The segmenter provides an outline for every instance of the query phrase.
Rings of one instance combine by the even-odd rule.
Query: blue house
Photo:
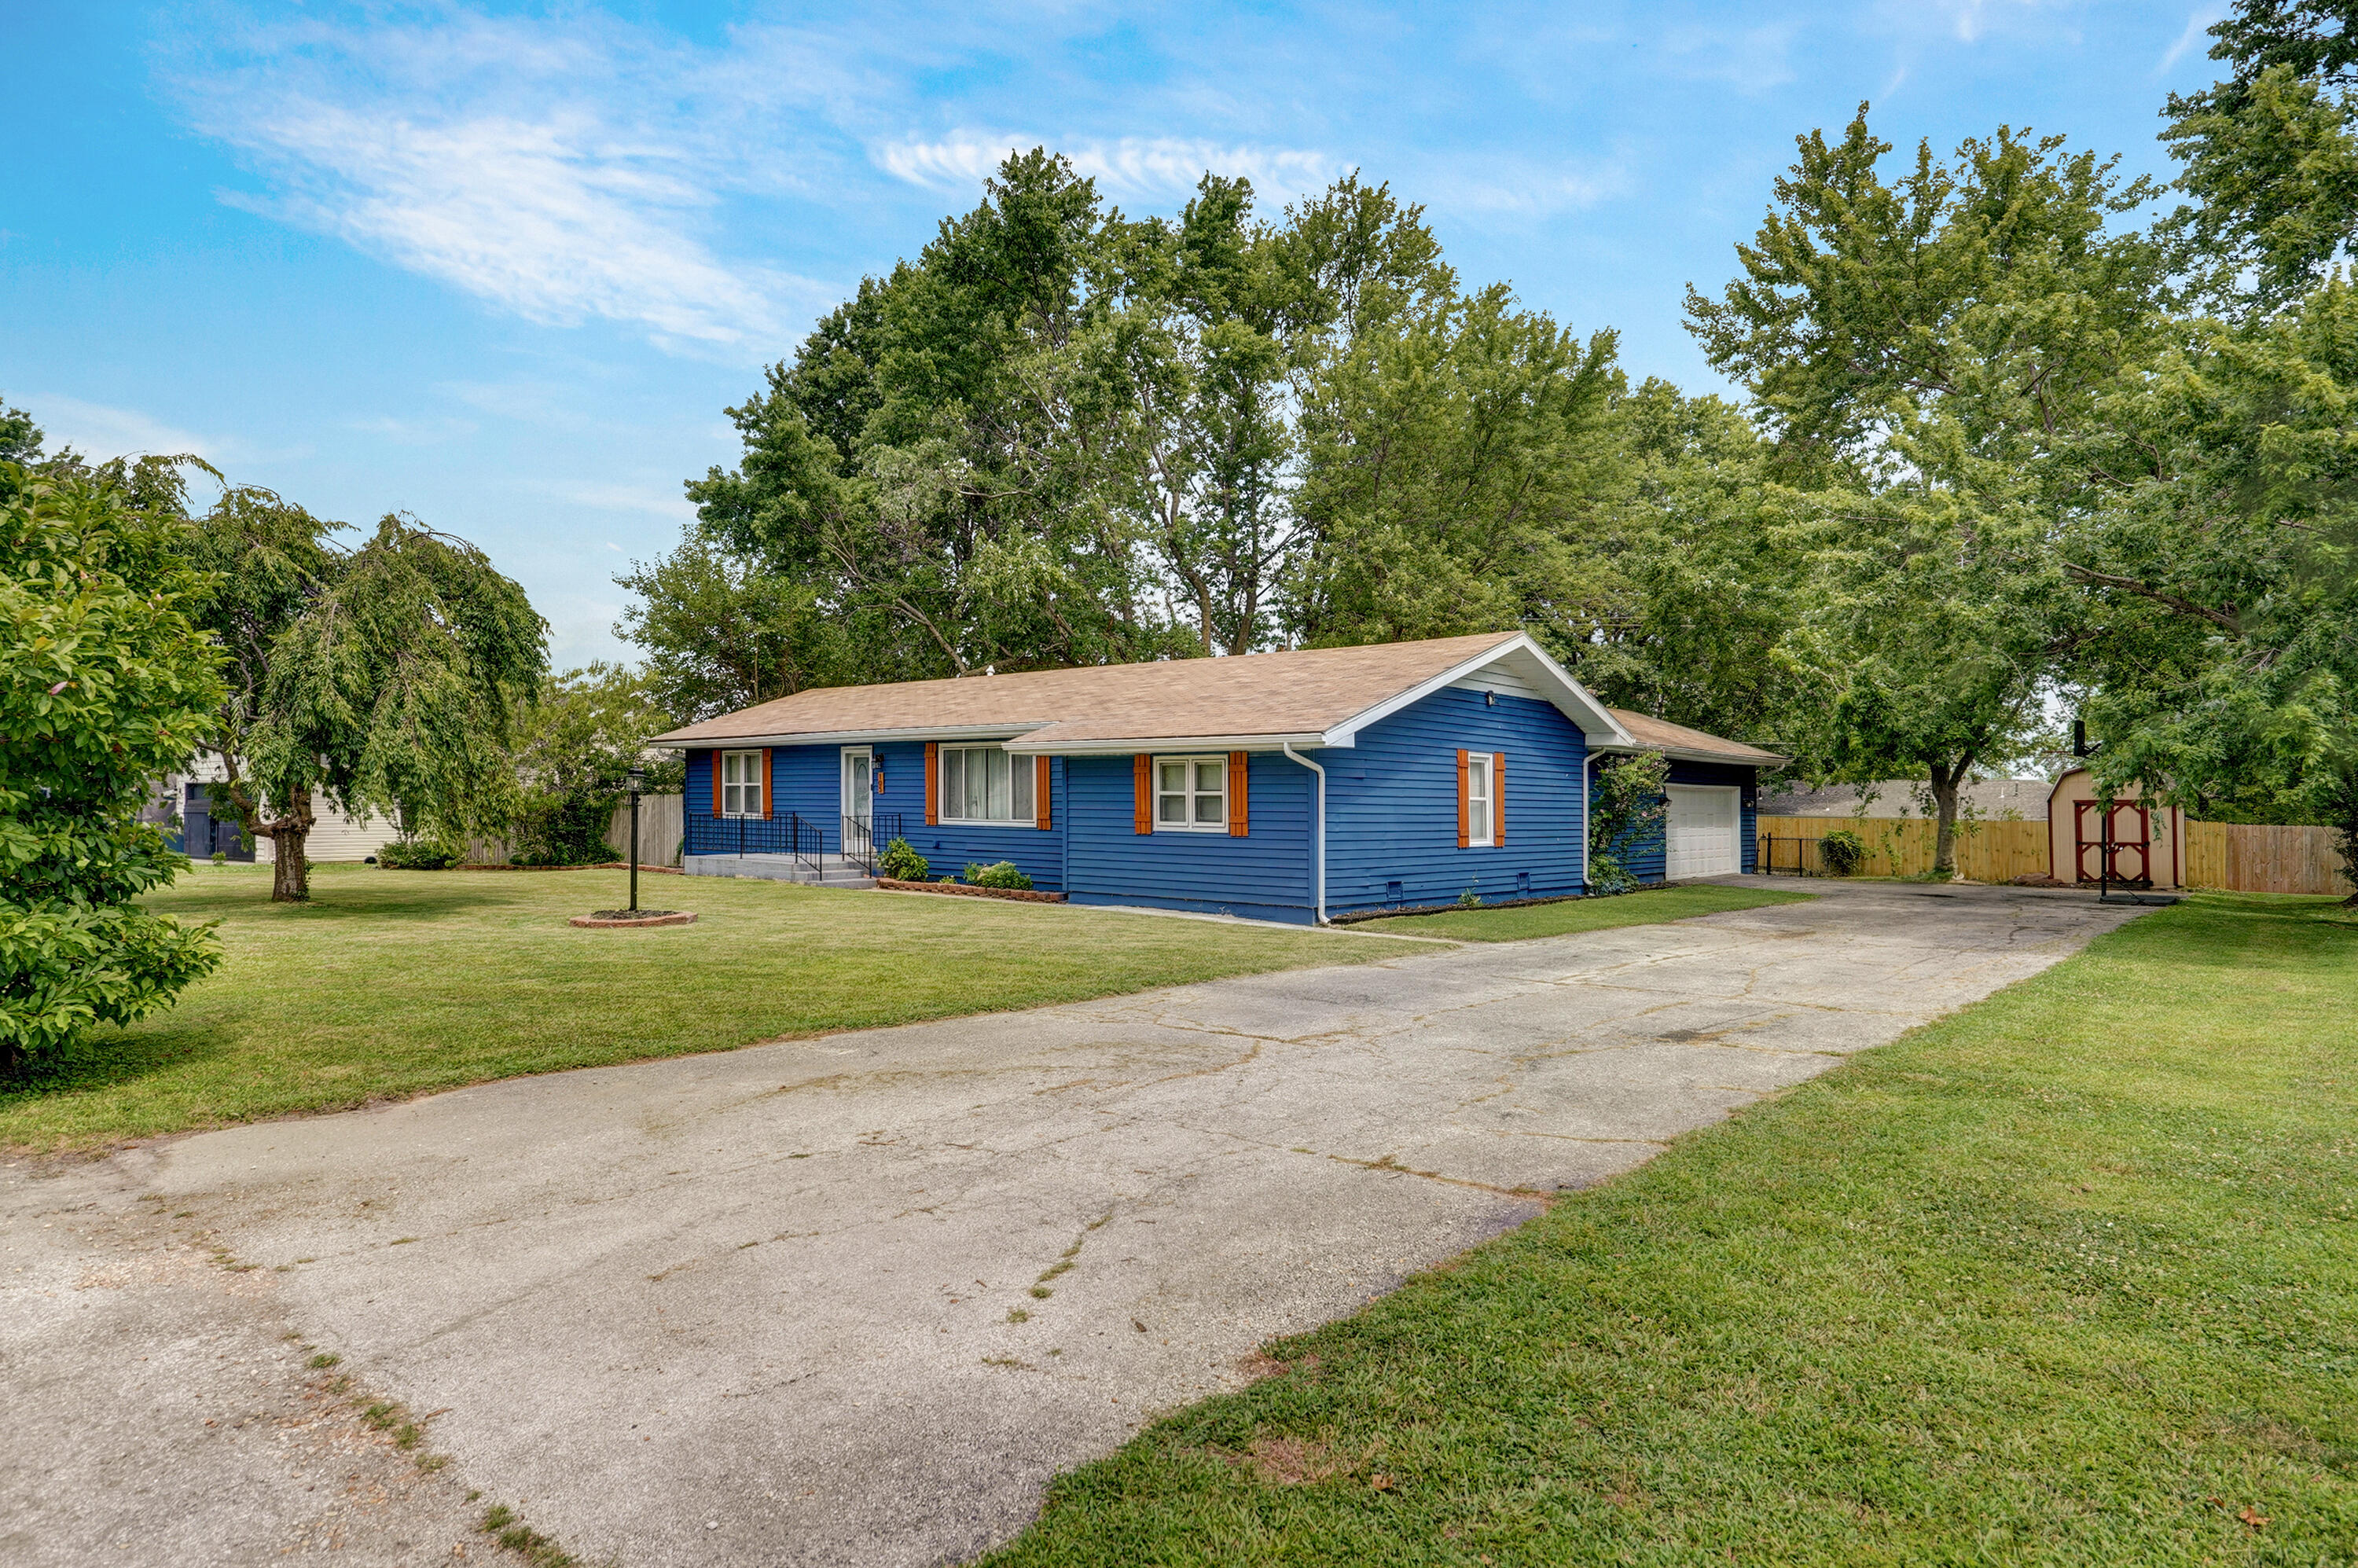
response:
[[[1769,752],[1605,707],[1523,633],[807,691],[654,737],[687,752],[687,871],[861,884],[883,844],[905,838],[941,875],[977,862],[1012,861],[1042,890],[1080,903],[1141,905],[1300,923],[1387,908],[1581,895],[1587,890],[1586,810],[1593,769],[1600,756],[1658,750],[1671,758],[1671,801],[1662,829],[1623,859],[1644,881],[1678,880],[1752,871],[1757,777],[1783,761]]]

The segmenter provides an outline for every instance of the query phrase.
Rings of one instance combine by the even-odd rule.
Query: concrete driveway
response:
[[[1074,1005],[509,1082],[363,1112],[191,1136],[84,1166],[0,1179],[5,1374],[25,1398],[0,1435],[0,1557],[37,1563],[128,1561],[113,1541],[178,1527],[195,1563],[322,1554],[321,1477],[343,1498],[338,1561],[445,1562],[468,1546],[464,1487],[508,1505],[582,1558],[633,1564],[931,1563],[971,1554],[1022,1527],[1051,1475],[1114,1447],[1157,1412],[1246,1380],[1256,1345],[1346,1314],[1401,1279],[1539,1212],[1538,1194],[1587,1185],[1645,1161],[1665,1142],[2054,962],[2134,914],[2064,894],[1877,884],[1824,887],[1811,903],[1545,941],[1402,954],[1379,966],[1296,971]],[[453,1465],[420,1478],[349,1419],[298,1348],[337,1352],[362,1388],[406,1400]],[[194,1422],[243,1391],[260,1432],[243,1446]],[[136,1355],[178,1369],[148,1379]]]

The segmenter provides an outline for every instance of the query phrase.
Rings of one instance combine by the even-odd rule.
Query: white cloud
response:
[[[1627,147],[1617,147],[1610,157],[1600,160],[1567,160],[1559,164],[1502,169],[1500,160],[1487,157],[1467,166],[1481,171],[1456,180],[1444,169],[1435,171],[1432,205],[1440,208],[1531,218],[1585,209],[1626,193],[1631,188],[1634,156]]]
[[[1262,200],[1278,204],[1322,189],[1344,170],[1335,159],[1316,151],[1177,137],[1068,138],[957,130],[936,141],[908,139],[876,146],[871,155],[877,166],[903,181],[936,189],[967,189],[981,183],[1009,155],[1042,146],[1067,156],[1080,174],[1095,178],[1102,191],[1116,198],[1159,200],[1183,196],[1193,189],[1206,172],[1249,178]]]
[[[492,19],[451,9],[427,24],[341,28],[305,22],[232,32],[178,79],[200,129],[246,152],[272,184],[268,193],[223,192],[224,201],[335,236],[401,267],[439,279],[530,320],[569,325],[594,317],[639,326],[665,346],[726,350],[775,341],[787,306],[802,304],[816,285],[718,255],[706,239],[728,194],[784,177],[745,157],[733,130],[775,105],[747,97],[733,78],[723,105],[713,102],[708,61],[652,37],[590,18]]]
[[[164,422],[144,413],[53,394],[27,394],[22,400],[44,435],[45,449],[53,453],[70,446],[87,459],[103,460],[121,456],[195,454],[219,466],[247,455],[236,440],[200,435]]]
[[[577,483],[551,486],[548,493],[573,504],[597,510],[645,513],[684,523],[695,520],[696,510],[692,503],[676,490],[668,491],[653,487],[610,483]]]
[[[2198,46],[2205,46],[2203,52],[2207,54],[2207,31],[2228,14],[2228,7],[2223,5],[2207,4],[2199,6],[2190,14],[2181,33],[2156,65],[2153,74],[2157,79],[2163,76]]]
[[[1790,52],[1799,24],[1789,22],[1738,30],[1687,27],[1670,29],[1660,37],[1660,47],[1671,73],[1688,81],[1722,81],[1747,93],[1762,92],[1795,80]]]

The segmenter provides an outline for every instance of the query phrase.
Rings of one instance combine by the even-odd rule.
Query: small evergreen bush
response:
[[[903,838],[895,837],[887,845],[879,858],[879,869],[883,876],[896,881],[924,881],[929,871],[929,861]]]
[[[411,839],[396,839],[384,846],[379,851],[378,863],[385,868],[409,870],[441,870],[459,863],[460,856],[448,847],[431,840]]]
[[[1033,880],[1011,862],[1004,860],[994,864],[969,863],[965,870],[965,881],[974,886],[1029,892],[1033,886]]]
[[[1828,874],[1845,877],[1855,875],[1864,867],[1868,852],[1867,846],[1859,835],[1848,829],[1837,829],[1831,832],[1821,841],[1821,865]]]

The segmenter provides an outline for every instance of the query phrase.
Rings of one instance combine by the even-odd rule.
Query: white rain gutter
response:
[[[1314,893],[1316,924],[1327,925],[1325,906],[1326,818],[1325,794],[1325,776],[1323,766],[1293,752],[1291,741],[1283,743],[1282,750],[1288,758],[1310,769],[1317,775],[1316,849]]]

